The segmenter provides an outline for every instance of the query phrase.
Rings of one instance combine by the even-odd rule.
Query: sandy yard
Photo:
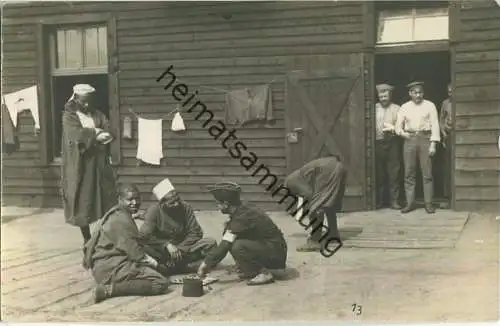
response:
[[[234,275],[229,275],[223,269],[213,272],[222,279],[212,286],[206,295],[200,298],[185,298],[180,295],[180,288],[173,286],[170,293],[157,297],[132,297],[112,299],[98,305],[89,305],[93,283],[88,273],[81,266],[80,231],[63,223],[62,210],[32,210],[27,212],[11,210],[10,215],[3,212],[2,231],[2,321],[150,321],[183,320],[206,321],[303,321],[324,320],[382,322],[493,321],[499,318],[499,221],[492,215],[471,214],[454,248],[436,249],[390,249],[344,248],[328,260],[317,253],[297,253],[294,248],[305,240],[305,234],[296,221],[281,214],[272,214],[289,240],[288,279],[267,286],[249,287],[236,281]],[[198,218],[207,235],[218,239],[221,231],[221,218],[213,213],[198,212]],[[350,214],[340,218],[340,228],[348,219]],[[443,216],[439,211],[431,218],[437,221]],[[224,265],[232,264],[232,258],[225,258]]]

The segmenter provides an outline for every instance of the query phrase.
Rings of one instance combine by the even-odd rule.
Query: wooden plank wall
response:
[[[172,64],[176,75],[190,87],[190,92],[199,86],[209,86],[199,90],[201,100],[216,114],[216,119],[223,117],[224,90],[255,86],[272,81],[274,111],[278,121],[271,127],[253,126],[239,128],[236,133],[272,172],[280,176],[285,174],[284,83],[285,64],[290,57],[315,54],[355,53],[361,51],[363,33],[362,2],[286,2],[230,3],[218,4],[207,2],[198,3],[194,6],[181,3],[150,2],[132,3],[32,3],[29,8],[18,5],[6,6],[3,17],[23,24],[7,27],[4,35],[6,91],[29,85],[36,80],[36,63],[34,23],[49,17],[112,12],[117,18],[120,106],[121,116],[128,115],[127,107],[131,108],[145,118],[162,118],[178,103],[154,81],[166,67]],[[137,166],[135,155],[137,140],[122,140],[122,165],[118,168],[119,181],[138,183],[146,204],[152,199],[150,193],[152,186],[164,177],[170,177],[184,198],[198,209],[215,209],[212,198],[202,190],[207,184],[227,179],[244,184],[244,198],[271,210],[278,209],[273,200],[257,183],[259,178],[253,177],[213,139],[192,114],[186,113],[184,117],[188,131],[183,136],[169,133],[169,118],[163,123],[165,158],[161,167]],[[22,151],[5,160],[5,203],[30,205],[36,198],[50,198],[44,202],[57,203],[58,168],[43,167],[38,163],[37,138],[29,133],[30,123],[27,117],[22,124],[24,141]],[[134,120],[134,136],[137,132],[137,126]]]
[[[500,152],[497,144],[500,132],[500,6],[493,0],[481,1],[462,1],[460,11],[459,41],[456,47],[456,65],[455,84],[456,110],[455,189],[456,210],[486,210],[500,213]]]

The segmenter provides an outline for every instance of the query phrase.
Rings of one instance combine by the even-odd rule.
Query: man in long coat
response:
[[[94,294],[94,302],[98,303],[112,297],[135,295],[139,296],[156,295],[164,293],[168,286],[168,280],[155,269],[160,268],[157,261],[146,254],[138,241],[139,233],[133,217],[138,211],[140,207],[140,193],[134,185],[121,185],[119,191],[119,203],[108,211],[98,223],[92,237],[85,245],[84,268],[92,270],[92,274],[97,284]]]
[[[110,163],[110,159],[108,155],[107,146],[114,138],[109,131],[109,123],[105,115],[94,107],[91,101],[95,89],[91,85],[79,84],[74,86],[74,94],[66,104],[62,119],[62,174],[61,186],[65,219],[68,224],[80,227],[85,244],[91,237],[89,225],[104,215],[117,201],[114,176]]]
[[[197,268],[199,263],[217,245],[215,240],[211,238],[204,238],[202,229],[197,220],[193,210],[186,202],[182,201],[169,179],[165,179],[154,187],[153,194],[157,198],[158,202],[150,207],[144,215],[144,222],[140,228],[141,241],[145,247],[147,252],[161,263],[169,266],[169,273],[174,274],[189,271],[191,266]]]
[[[328,251],[326,248],[332,239],[341,244],[341,240],[337,222],[337,214],[342,208],[347,178],[347,171],[339,156],[331,156],[314,160],[307,163],[287,176],[284,184],[293,194],[304,198],[305,216],[309,217],[310,222],[307,228],[311,227],[310,236],[305,245],[296,249],[300,252],[321,251]],[[328,225],[326,234],[321,234],[326,214]]]
[[[240,197],[241,187],[233,182],[222,182],[208,188],[216,200],[221,213],[229,215],[229,220],[225,225],[222,240],[218,247],[210,252],[198,269],[198,275],[202,278],[214,267],[226,257],[227,253],[231,253],[240,271],[240,278],[247,280],[247,285],[259,285],[271,283],[275,280],[271,270],[282,270],[286,268],[287,250],[287,245],[282,232],[265,212],[250,204],[242,203]]]

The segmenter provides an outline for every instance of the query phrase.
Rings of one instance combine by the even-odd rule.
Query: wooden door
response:
[[[287,75],[286,82],[286,126],[287,166],[288,172],[295,170],[311,160],[335,154],[340,156],[345,163],[349,171],[348,182],[344,204],[346,210],[360,210],[365,209],[366,160],[365,137],[363,65],[361,55],[347,55],[342,57],[336,56],[311,56],[304,58],[295,58]]]

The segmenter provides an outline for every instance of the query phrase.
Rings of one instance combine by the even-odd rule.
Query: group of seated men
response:
[[[220,183],[208,188],[214,197],[220,212],[230,217],[224,225],[223,237],[219,244],[213,239],[203,237],[203,231],[196,218],[193,209],[181,199],[169,180],[165,179],[153,188],[153,194],[158,201],[148,209],[143,217],[143,224],[138,228],[136,221],[141,204],[140,193],[134,184],[123,184],[119,186],[118,193],[119,197],[118,204],[107,212],[98,222],[90,240],[85,244],[83,265],[86,269],[90,269],[97,284],[94,293],[94,302],[98,303],[112,297],[135,295],[139,296],[158,295],[166,292],[169,284],[167,276],[194,271],[202,278],[230,253],[235,261],[240,278],[247,281],[248,285],[267,284],[275,280],[270,270],[286,268],[287,245],[282,232],[266,213],[253,205],[242,203],[240,199],[241,188],[236,184],[228,182]]]

